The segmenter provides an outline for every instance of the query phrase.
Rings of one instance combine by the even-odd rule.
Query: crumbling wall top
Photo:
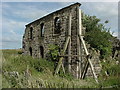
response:
[[[26,25],[26,27],[32,24],[33,23],[34,23],[44,18],[54,14],[55,13],[59,12],[66,9],[71,8],[75,6],[81,6],[81,4],[77,2],[78,3],[75,3],[66,7],[63,8],[59,10],[53,12],[49,14],[38,19]]]

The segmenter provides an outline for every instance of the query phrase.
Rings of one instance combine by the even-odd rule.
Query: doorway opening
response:
[[[43,46],[40,46],[40,55],[43,59],[44,57],[44,50]]]
[[[30,56],[32,56],[32,48],[31,47],[29,48]]]

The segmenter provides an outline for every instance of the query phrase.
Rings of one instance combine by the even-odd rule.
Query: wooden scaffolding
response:
[[[68,57],[68,63],[71,63],[71,57],[73,56],[77,57],[79,61],[77,62],[76,75],[78,79],[83,79],[85,76],[89,66],[90,66],[93,76],[96,82],[98,83],[97,75],[96,74],[92,63],[90,59],[90,55],[87,49],[85,42],[83,38],[82,31],[82,27],[81,29],[82,25],[81,16],[81,11],[79,8],[79,12],[78,15],[79,13],[78,23],[79,27],[78,27],[79,29],[77,31],[77,55],[71,55],[71,14],[70,12],[69,18],[69,22],[68,26],[69,24],[68,32],[68,36],[65,43],[62,51],[60,57],[58,64],[55,71],[55,75],[58,74],[59,71],[61,67],[62,67],[64,74],[65,72],[65,71],[63,63],[63,58],[66,56]],[[84,49],[84,51],[87,57],[87,61],[85,63],[84,68],[81,68],[82,53],[82,46]],[[72,65],[68,64],[68,71],[71,72],[71,66]],[[69,55],[64,55],[66,50],[67,50],[68,47],[68,54]]]

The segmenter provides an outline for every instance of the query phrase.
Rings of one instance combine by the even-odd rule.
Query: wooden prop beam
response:
[[[87,59],[90,65],[92,73],[94,77],[96,82],[99,83],[97,77],[97,76],[94,69],[93,65],[89,57],[88,59]],[[83,39],[83,38],[84,37],[79,35],[79,37],[82,42],[86,55],[89,56],[89,54],[86,47],[85,43]]]
[[[83,70],[81,77],[83,80],[85,77],[85,75],[87,71],[89,64],[89,62],[87,60]]]
[[[82,51],[81,44],[81,40],[79,40],[79,35],[78,37],[79,33],[81,36],[82,32],[82,27],[81,29],[82,25],[82,23],[81,16],[82,18],[81,13],[81,9],[78,8],[78,29],[77,34],[78,32],[77,39],[77,43],[78,47],[77,45],[78,49],[78,58],[79,62],[78,63],[78,67],[79,73],[78,74],[78,78],[81,78],[82,66],[81,68],[82,62],[81,64],[82,60]]]
[[[58,65],[55,71],[55,74],[59,74],[58,73],[62,64],[63,58],[62,56],[59,60]],[[63,55],[65,52],[67,48],[70,38],[70,36],[68,36],[64,46],[63,50],[61,54]],[[64,71],[64,70],[63,69],[63,71]]]
[[[79,35],[79,39],[80,39],[83,45],[85,52],[88,57],[89,54],[87,48],[85,44],[85,41],[83,40],[83,36]]]
[[[61,64],[62,66],[63,72],[65,75],[65,71],[64,66],[65,65]]]
[[[68,59],[68,71],[71,72],[71,14],[70,12],[69,19],[69,24],[68,28],[69,26],[68,32],[68,36],[70,36],[70,38],[68,48],[68,56],[69,54]]]

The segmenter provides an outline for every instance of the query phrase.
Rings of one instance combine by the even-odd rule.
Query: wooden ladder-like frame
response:
[[[78,13],[79,15],[79,20],[78,21],[79,25],[78,29],[79,28],[77,32],[78,33],[77,38],[77,40],[78,52],[76,56],[78,57],[79,61],[78,63],[77,61],[77,70],[76,68],[77,72],[77,78],[79,78],[83,79],[85,76],[88,69],[88,66],[90,66],[92,73],[96,82],[99,83],[97,77],[96,73],[95,72],[94,68],[89,56],[91,55],[89,54],[87,48],[85,44],[85,42],[81,33],[82,33],[82,29],[81,26],[82,28],[81,17],[81,12],[80,8]],[[61,56],[60,58],[54,74],[56,74],[54,75],[58,74],[59,71],[61,67],[62,67],[64,74],[65,72],[65,70],[63,64],[63,59],[65,55],[64,56],[66,49],[67,51],[67,46],[68,48],[68,55],[65,56],[68,56],[68,63],[72,62],[71,61],[71,56],[74,56],[72,55],[71,54],[71,14],[70,12],[69,18],[69,22],[68,37],[67,36],[66,41],[63,48],[63,52],[62,50],[60,57]],[[87,61],[84,67],[84,70],[81,70],[81,66],[80,62],[82,54],[81,56],[81,44],[83,46],[85,53],[87,57]],[[71,65],[69,63],[68,67],[70,73],[71,71]],[[79,72],[81,73],[78,73]]]

